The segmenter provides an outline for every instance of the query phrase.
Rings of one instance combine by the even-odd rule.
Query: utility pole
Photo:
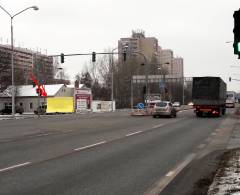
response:
[[[37,83],[38,83],[37,87],[39,87],[40,83],[39,78],[39,64],[37,60],[37,55],[35,52],[34,57],[34,59],[37,71]],[[40,110],[40,91],[38,91],[38,97],[37,102],[38,102],[37,106],[38,104],[37,108],[38,118],[40,118],[40,112],[39,114]]]
[[[131,74],[131,81],[130,79],[131,85],[131,112],[133,112],[133,79]]]
[[[113,79],[114,75],[114,56],[113,58],[114,53],[113,52],[119,48],[114,48],[113,50],[112,48],[111,61],[111,97],[112,111],[114,111],[113,107],[114,103],[113,105],[114,95],[114,77]]]
[[[183,79],[182,83],[183,87],[182,92],[183,96],[182,97],[182,105],[186,104],[185,103],[185,100],[184,95],[185,97],[184,88],[184,77],[182,77],[182,81]]]

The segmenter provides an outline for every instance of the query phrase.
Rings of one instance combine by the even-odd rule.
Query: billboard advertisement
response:
[[[76,112],[83,111],[87,111],[91,110],[92,106],[92,93],[90,89],[75,89],[75,106]]]

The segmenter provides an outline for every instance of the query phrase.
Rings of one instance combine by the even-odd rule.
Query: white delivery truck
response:
[[[236,92],[232,91],[227,91],[226,106],[226,107],[230,108],[234,108],[235,106],[236,96]]]

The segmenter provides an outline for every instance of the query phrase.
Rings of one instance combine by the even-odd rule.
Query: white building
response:
[[[22,85],[17,87],[15,99],[15,104],[18,106],[22,106],[24,110],[25,113],[33,113],[35,109],[36,110],[37,110],[38,104],[38,95],[36,92],[36,87],[33,87],[33,85]],[[74,86],[72,85],[56,84],[54,85],[45,85],[45,90],[47,94],[47,97],[73,97],[74,95]],[[11,92],[12,87],[10,86],[2,93],[0,93],[0,110],[3,109],[7,106],[12,105],[12,101]],[[40,106],[46,105],[46,97],[40,97]],[[79,87],[82,88],[85,86],[81,84]]]

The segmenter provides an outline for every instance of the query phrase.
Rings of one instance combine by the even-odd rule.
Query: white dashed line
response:
[[[51,135],[50,133],[47,133],[43,134],[35,135],[38,137],[46,136]]]
[[[164,126],[166,124],[160,124],[158,125],[154,125],[153,127],[154,129],[157,128]]]
[[[126,137],[134,135],[142,132],[143,131],[138,131],[136,132],[130,133],[126,135]]]
[[[196,148],[201,149],[203,148],[207,145],[205,144],[201,144]]]
[[[210,142],[211,140],[211,138],[209,137],[206,139],[205,140],[206,142]]]
[[[22,167],[27,165],[31,163],[32,162],[25,162],[25,163],[14,165],[6,168],[0,169],[0,172],[2,172],[13,169],[20,167]]]
[[[213,136],[217,134],[214,132],[210,134],[213,135]]]
[[[94,144],[82,147],[74,149],[76,151],[78,151],[90,148],[100,145],[106,143],[106,141],[104,141]]]
[[[165,175],[168,177],[169,177],[173,176],[175,172],[174,171],[170,171]]]

